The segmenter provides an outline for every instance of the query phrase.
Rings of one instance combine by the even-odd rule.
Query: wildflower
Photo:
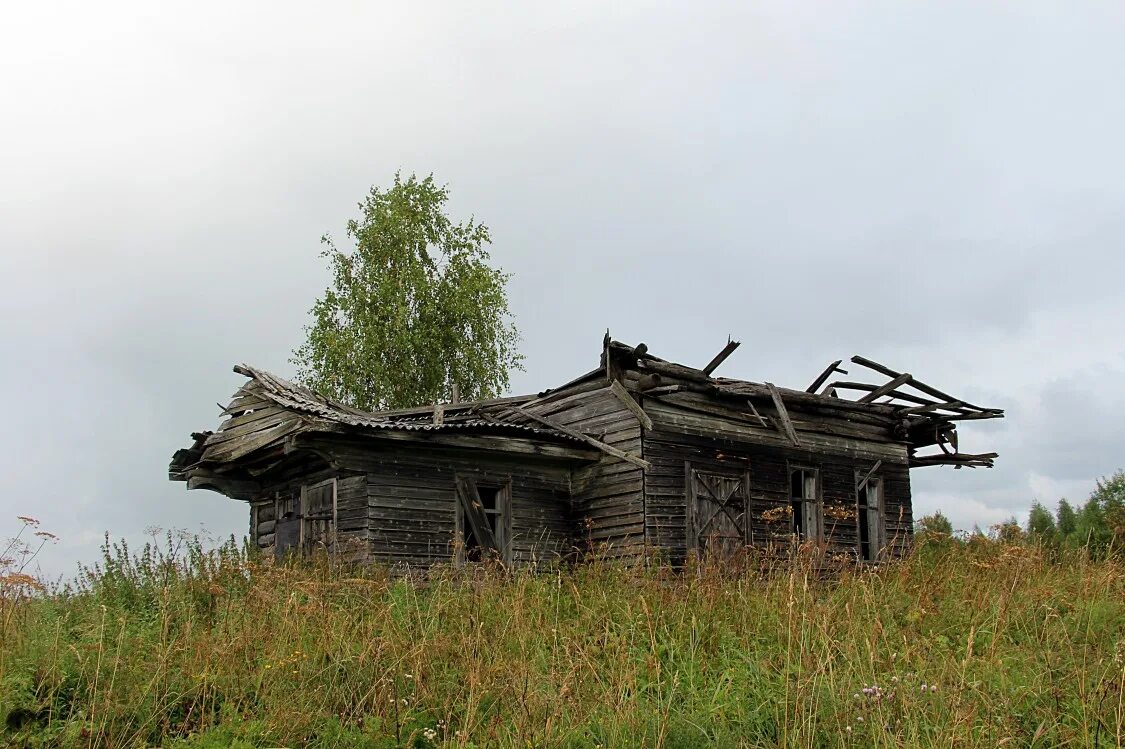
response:
[[[21,521],[25,525],[34,527],[39,525],[40,521],[32,517],[26,516],[17,516],[17,520]]]
[[[58,537],[54,534],[46,531],[37,531],[34,535],[40,538],[47,540],[57,541]]]
[[[851,733],[852,732],[852,728],[850,725],[846,725],[848,726],[845,726],[845,730],[847,733]]]
[[[896,676],[892,676],[891,679],[892,683],[898,684],[897,683],[899,682],[899,678]]]
[[[930,685],[930,692],[932,693],[936,693],[937,689],[937,685]]]
[[[857,715],[855,720],[859,723],[865,722],[863,716],[859,715]]]
[[[423,730],[423,736],[428,740],[433,741],[437,735],[437,731],[431,728],[427,728]]]
[[[853,698],[856,699],[860,699],[861,697],[861,696],[858,692],[853,694]]]
[[[927,685],[924,683],[922,683],[920,689],[921,692],[926,692],[927,690]]]

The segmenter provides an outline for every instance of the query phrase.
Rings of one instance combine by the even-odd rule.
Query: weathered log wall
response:
[[[641,467],[613,455],[603,454],[598,462],[574,468],[571,481],[575,539],[585,553],[617,559],[637,558],[644,553],[645,543],[643,472]],[[592,436],[613,447],[642,458],[642,430],[637,417],[619,400],[603,377],[595,377],[561,389],[527,406],[528,410],[551,419],[565,426]]]
[[[883,481],[887,539],[899,554],[909,542],[912,522],[906,445],[888,440],[886,429],[875,424],[819,416],[814,420],[790,414],[800,443],[797,447],[781,429],[775,428],[779,414],[765,407],[758,408],[760,419],[749,410],[697,395],[676,393],[675,397],[644,397],[643,406],[655,427],[643,437],[643,455],[653,465],[644,478],[646,501],[645,526],[649,545],[676,564],[687,556],[687,466],[710,473],[750,477],[750,540],[753,545],[786,544],[790,541],[789,501],[791,465],[818,469],[824,517],[824,533],[829,550],[849,554],[857,551],[856,473],[864,474],[880,462],[877,474]]]

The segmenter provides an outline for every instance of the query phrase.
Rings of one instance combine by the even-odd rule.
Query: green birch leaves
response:
[[[450,400],[455,384],[463,401],[495,397],[509,387],[509,371],[520,368],[522,359],[516,348],[519,338],[509,310],[506,286],[509,275],[488,265],[489,228],[474,220],[454,224],[445,213],[449,190],[429,177],[395,175],[393,186],[384,191],[374,186],[360,205],[361,218],[347,222],[347,236],[355,245],[348,251],[340,250],[328,235],[322,238],[333,281],[312,307],[306,340],[293,354],[299,379],[311,388],[363,410],[409,407]]]

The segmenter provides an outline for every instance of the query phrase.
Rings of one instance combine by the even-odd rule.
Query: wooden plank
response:
[[[518,435],[511,436],[440,433],[425,431],[374,429],[357,436],[361,439],[371,439],[371,447],[377,447],[381,441],[385,447],[390,443],[409,444],[423,449],[433,446],[444,448],[538,456],[579,461],[591,461],[598,457],[597,453],[580,445],[569,445],[538,441],[538,436],[530,433],[525,437]],[[338,451],[331,437],[326,435],[329,441],[301,439],[285,447],[289,451],[305,448],[312,448],[331,456]],[[340,451],[341,459],[337,462],[364,465],[377,457],[367,453],[347,453]]]
[[[636,456],[607,444],[588,435],[565,426],[553,419],[536,414],[522,407],[516,406],[512,410],[528,418],[557,430],[562,433],[583,441],[610,455],[627,461],[644,469],[648,469],[652,466],[646,461]]]
[[[909,373],[903,373],[883,385],[876,388],[866,395],[856,401],[860,403],[868,403],[876,400],[886,394],[894,392],[902,385],[912,383],[913,379]]]
[[[642,360],[642,365],[645,370],[667,376],[703,384],[713,384],[712,378],[701,371],[674,363],[648,360]]]
[[[635,401],[631,395],[618,380],[613,380],[610,387],[612,392],[621,402],[637,419],[645,430],[650,430],[654,427],[651,419],[644,411],[642,407]]]
[[[851,361],[890,377],[899,377],[900,373],[872,360],[857,355],[852,357]],[[913,380],[911,385],[918,390],[942,401],[949,402],[957,399],[935,388],[917,380]],[[981,411],[987,410],[963,401],[964,406],[971,409]]]
[[[728,337],[728,341],[726,345],[701,371],[706,375],[710,376],[715,369],[719,366],[740,346],[740,342],[731,340]]]
[[[496,551],[500,550],[483,509],[483,505],[476,487],[474,483],[458,476],[457,481],[457,493],[464,509],[464,516],[469,524],[475,539],[481,546]]]
[[[801,444],[783,401],[777,388],[774,384],[766,382],[765,385],[769,390],[776,410],[777,410],[782,429],[795,447],[800,447]]]
[[[836,360],[825,369],[806,390],[807,393],[816,393],[832,374],[836,372],[847,374],[845,370],[838,369],[843,360]]]
[[[869,481],[879,469],[882,465],[882,461],[878,460],[875,464],[863,477],[858,484],[856,488],[857,493],[861,492]]]
[[[864,391],[869,393],[878,390],[880,386],[876,386],[866,383],[843,381],[837,381],[832,383],[832,387],[848,390]],[[892,391],[889,394],[897,398],[922,405],[935,405],[937,402],[930,399],[899,391]],[[873,406],[887,406],[896,407],[892,404],[877,404],[868,402],[862,405]],[[842,401],[841,406],[850,401]],[[853,403],[859,404],[859,400]]]
[[[764,417],[760,414],[755,406],[751,400],[747,398],[746,402],[750,409],[753,414],[764,428],[768,428],[768,423]]]

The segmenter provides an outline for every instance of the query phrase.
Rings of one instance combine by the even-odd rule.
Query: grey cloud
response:
[[[0,124],[1,385],[8,398],[0,468],[12,483],[0,503],[0,519],[31,509],[68,540],[52,562],[58,568],[90,553],[103,528],[136,538],[150,524],[243,532],[242,506],[164,481],[167,459],[192,430],[212,426],[219,401],[239,385],[229,366],[243,360],[286,374],[308,308],[327,280],[317,253],[320,234],[341,232],[366,189],[399,169],[433,172],[452,186],[456,213],[477,215],[494,229],[494,260],[514,273],[511,293],[529,362],[514,390],[547,388],[594,365],[604,328],[673,359],[704,363],[731,333],[745,345],[723,368],[728,374],[803,386],[830,360],[859,352],[913,371],[956,394],[1010,410],[1006,423],[967,425],[964,446],[1003,453],[995,471],[916,471],[919,510],[944,506],[966,527],[1025,510],[1038,487],[1077,487],[1120,466],[1120,406],[1109,385],[1125,368],[1121,343],[1125,175],[1125,100],[1118,93],[1125,19],[1119,7],[926,3],[862,8],[713,2],[672,7],[591,2],[568,6],[430,5],[302,6],[291,4],[161,6],[21,5],[0,31],[6,117]]]

